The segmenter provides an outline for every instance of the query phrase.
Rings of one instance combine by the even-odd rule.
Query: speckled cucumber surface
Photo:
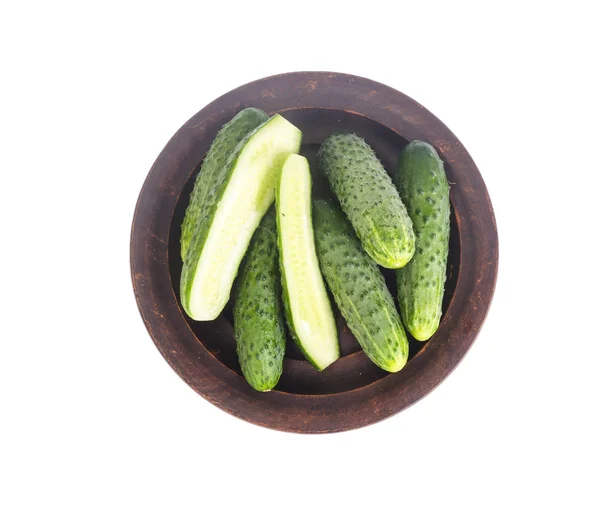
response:
[[[323,200],[315,200],[314,205],[314,224],[317,253],[322,271],[328,286],[348,326],[366,354],[378,367],[390,372],[397,372],[406,364],[409,350],[408,341],[392,296],[387,287],[383,276],[376,264],[364,251],[351,226],[337,206]]]
[[[274,207],[271,207],[257,228],[243,262],[238,281],[238,289],[234,306],[234,326],[238,357],[242,372],[249,384],[258,391],[268,391],[275,387],[282,373],[285,348],[285,332],[281,301],[281,294],[277,240],[277,227]]]
[[[208,220],[210,211],[218,197],[218,190],[226,177],[227,166],[226,161],[240,141],[249,133],[268,119],[267,115],[264,111],[254,108],[246,108],[238,113],[235,117],[224,125],[218,133],[205,157],[194,185],[181,227],[181,256],[184,261],[192,236],[197,225],[201,221]]]
[[[416,251],[411,261],[403,268],[397,271],[398,297],[402,318],[410,333],[418,340],[428,340],[436,331],[440,323],[449,246],[450,224],[450,210],[449,187],[442,161],[432,146],[422,141],[413,141],[404,148],[398,160],[396,182],[401,196],[408,209],[416,236]]]
[[[318,153],[318,167],[324,173],[344,212],[350,221],[364,249],[379,265],[389,268],[397,268],[405,266],[412,257],[415,249],[415,238],[410,217],[390,177],[372,149],[363,139],[353,134],[345,133],[333,133],[323,142]]]

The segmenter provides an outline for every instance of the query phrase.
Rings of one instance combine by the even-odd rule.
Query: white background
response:
[[[599,373],[599,136],[598,21],[593,2],[342,2],[239,2],[29,2],[12,0],[0,7],[1,302],[0,337],[0,507],[212,506],[579,506],[599,506]],[[446,123],[470,151],[486,181],[496,211],[500,242],[500,270],[495,300],[479,339],[460,366],[438,389],[410,409],[375,426],[338,435],[302,436],[269,431],[235,419],[204,401],[178,378],[153,346],[135,306],[129,275],[129,232],[137,194],[154,159],[177,128],[202,107],[226,91],[257,78],[293,70],[324,70],[354,73],[391,85],[416,99]]]

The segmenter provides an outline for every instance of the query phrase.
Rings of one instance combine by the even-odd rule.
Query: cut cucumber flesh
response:
[[[202,163],[201,169],[196,179],[194,186],[181,228],[181,257],[184,262],[190,242],[199,221],[204,220],[217,198],[215,191],[219,181],[224,181],[224,173],[228,170],[226,163],[229,157],[241,140],[252,131],[270,118],[264,111],[254,108],[246,108],[240,112],[232,119],[223,126],[212,143]]]
[[[277,191],[277,213],[283,292],[287,320],[294,339],[308,360],[319,370],[324,369],[339,357],[339,349],[336,324],[320,270],[316,253],[312,223],[311,200],[311,177],[308,162],[304,157],[297,155],[290,155],[283,166],[279,176]]]
[[[301,131],[279,115],[275,115],[240,142],[227,162],[230,166],[226,180],[219,191],[221,196],[216,205],[212,217],[206,226],[200,225],[193,238],[182,273],[182,304],[190,317],[197,321],[213,320],[220,314],[229,299],[232,286],[240,264],[254,232],[263,216],[273,202],[278,173],[288,155],[299,151],[301,140]]]

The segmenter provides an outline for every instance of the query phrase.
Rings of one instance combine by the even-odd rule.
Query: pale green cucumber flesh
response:
[[[345,133],[332,133],[322,144],[318,153],[318,167],[326,177],[344,212],[356,233],[364,249],[379,265],[389,268],[398,268],[404,266],[412,258],[415,248],[415,238],[411,222],[404,205],[390,177],[372,149],[363,139],[353,134]]]
[[[315,240],[318,258],[327,284],[348,326],[366,354],[378,367],[390,372],[396,372],[403,368],[407,361],[409,349],[408,341],[392,296],[387,287],[383,276],[376,264],[363,250],[358,239],[344,215],[335,205],[322,200],[316,200],[313,207]]]
[[[201,321],[216,319],[226,304],[241,261],[246,251],[252,236],[265,212],[274,201],[275,187],[279,170],[288,155],[299,151],[301,140],[301,131],[279,115],[275,115],[240,142],[227,161],[228,169],[222,182],[217,182],[218,198],[206,218],[198,223],[190,244],[182,272],[181,285],[181,300],[186,313],[193,319]]]
[[[311,199],[311,177],[307,159],[297,155],[290,155],[283,166],[279,176],[277,190],[277,215],[281,271],[284,301],[287,320],[292,336],[308,360],[319,370],[324,369],[339,357],[339,348],[336,324],[316,255],[312,222]]]
[[[248,383],[257,391],[268,391],[275,387],[282,373],[285,348],[285,327],[281,305],[281,294],[275,211],[273,205],[262,220],[253,237],[242,264],[237,283],[238,288],[234,306],[234,325],[238,358],[242,372]]]
[[[216,197],[216,191],[215,186],[220,174],[227,171],[226,163],[229,156],[234,150],[238,143],[249,133],[268,119],[267,115],[261,110],[254,108],[247,108],[241,111],[221,128],[211,145],[202,163],[201,169],[197,176],[181,228],[181,256],[184,261],[197,223],[205,218]]]
[[[419,141],[414,141],[405,147],[399,158],[396,179],[397,186],[411,218],[416,236],[416,251],[414,257],[404,268],[397,270],[398,298],[402,318],[408,330],[417,340],[424,341],[429,339],[438,328],[441,318],[449,243],[450,225],[449,221],[450,211],[449,187],[442,162],[432,145]]]

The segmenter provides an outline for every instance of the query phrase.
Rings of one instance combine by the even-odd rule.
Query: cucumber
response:
[[[243,262],[237,284],[238,289],[234,307],[234,325],[238,357],[242,372],[248,383],[257,391],[268,391],[275,387],[282,373],[285,348],[285,338],[284,323],[280,301],[281,293],[278,262],[277,227],[274,207],[271,207],[262,220],[253,237]]]
[[[318,153],[318,165],[328,180],[331,187],[337,197],[344,212],[350,221],[365,251],[380,265],[389,268],[401,268],[412,258],[415,248],[415,239],[410,218],[391,179],[369,145],[361,138],[353,134],[343,133],[333,133],[323,142]]]
[[[228,157],[242,139],[250,132],[268,119],[267,113],[255,108],[248,108],[241,111],[231,120],[223,126],[212,143],[205,157],[194,185],[182,224],[181,241],[181,256],[184,261],[197,222],[206,219],[208,211],[213,204],[216,197],[215,179],[221,178],[217,175],[224,173],[227,169],[226,162]]]
[[[339,357],[339,349],[336,324],[316,255],[312,225],[311,196],[311,175],[307,160],[303,156],[289,155],[279,174],[276,197],[280,261],[284,307],[289,329],[294,340],[312,365],[319,370],[323,370]]]
[[[183,308],[192,319],[202,321],[216,319],[226,304],[240,264],[254,232],[263,216],[274,201],[275,187],[278,172],[288,154],[299,152],[302,134],[300,130],[279,115],[275,115],[246,136],[236,147],[226,162],[227,169],[214,180],[215,198],[206,210],[206,219],[197,222],[182,269],[180,295]]]
[[[366,354],[378,367],[389,372],[396,372],[403,368],[407,361],[409,349],[408,341],[392,296],[387,287],[383,276],[376,264],[363,250],[358,239],[344,215],[337,207],[323,200],[317,200],[314,204],[314,225],[316,248],[320,265],[327,284],[348,326]]]
[[[396,181],[400,194],[408,209],[416,236],[416,253],[407,266],[397,272],[398,295],[401,314],[406,327],[417,340],[424,341],[429,339],[436,331],[440,323],[449,245],[450,223],[450,211],[449,188],[442,161],[432,146],[422,141],[413,141],[404,148],[398,160]]]

